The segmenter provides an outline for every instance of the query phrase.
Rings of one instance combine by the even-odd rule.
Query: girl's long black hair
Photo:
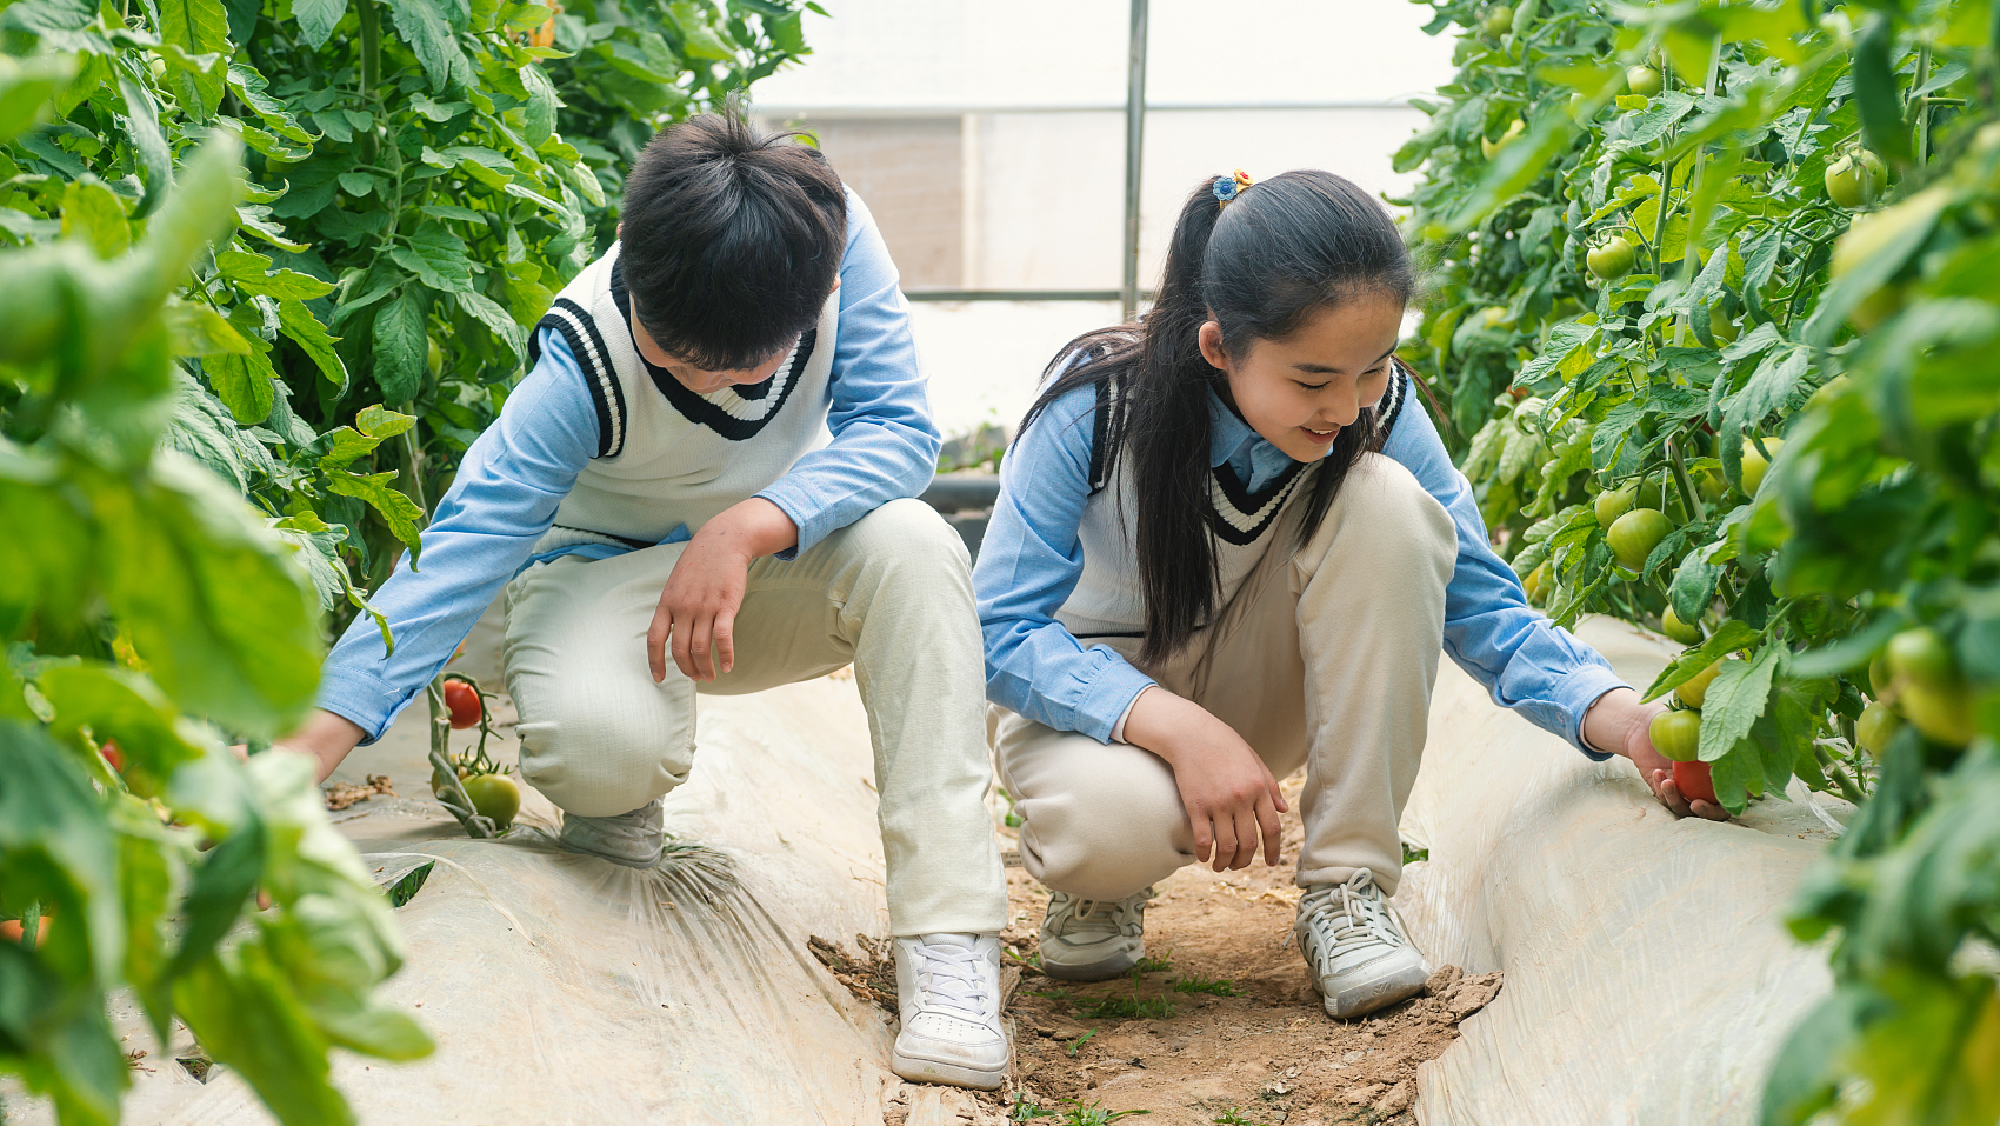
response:
[[[1147,612],[1141,661],[1155,663],[1182,650],[1215,613],[1219,576],[1211,525],[1208,390],[1214,386],[1227,402],[1226,375],[1202,359],[1198,331],[1209,318],[1219,322],[1227,354],[1244,356],[1253,340],[1281,340],[1302,327],[1312,314],[1367,294],[1408,302],[1415,287],[1415,272],[1387,210],[1349,180],[1320,170],[1286,172],[1245,189],[1224,209],[1215,197],[1213,180],[1204,180],[1185,202],[1174,229],[1158,300],[1140,322],[1090,332],[1068,343],[1043,373],[1063,372],[1040,395],[1022,422],[1024,432],[1051,403],[1075,388],[1094,385],[1109,414],[1101,434],[1102,481],[1113,481],[1119,458],[1129,458],[1136,487],[1136,553]],[[1330,451],[1314,468],[1297,534],[1300,547],[1316,532],[1350,467],[1377,442],[1374,409],[1368,408],[1337,436]]]

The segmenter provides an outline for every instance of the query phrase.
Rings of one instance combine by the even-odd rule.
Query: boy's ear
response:
[[[1212,319],[1204,322],[1198,332],[1198,346],[1202,356],[1212,367],[1228,371],[1228,357],[1223,347],[1223,332],[1218,322]]]

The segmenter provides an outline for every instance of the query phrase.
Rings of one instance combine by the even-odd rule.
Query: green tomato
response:
[[[444,353],[435,338],[427,338],[427,368],[434,379],[441,376],[444,363]]]
[[[1489,141],[1482,136],[1480,143],[1483,156],[1490,161],[1498,154],[1500,150],[1520,136],[1525,130],[1525,122],[1517,116],[1511,123],[1498,141]]]
[[[1890,639],[1886,655],[1888,669],[1905,687],[1920,686],[1934,691],[1957,688],[1960,682],[1954,659],[1942,636],[1935,629],[1919,627],[1900,632]]]
[[[1647,558],[1673,527],[1671,520],[1660,510],[1652,508],[1638,508],[1626,513],[1613,522],[1607,533],[1607,540],[1618,562],[1628,570],[1642,571]]]
[[[1695,474],[1695,482],[1698,491],[1704,499],[1712,502],[1720,500],[1727,491],[1727,483],[1720,473],[1709,469],[1702,469]]]
[[[1483,20],[1483,29],[1489,35],[1497,37],[1510,31],[1514,20],[1514,9],[1507,5],[1498,5],[1488,10]]]
[[[1873,702],[1866,707],[1856,723],[1856,738],[1861,747],[1878,756],[1885,751],[1889,743],[1901,726],[1902,720],[1892,708],[1882,702]]]
[[[1676,762],[1695,761],[1699,754],[1701,720],[1697,712],[1681,710],[1664,712],[1654,718],[1649,725],[1649,736],[1654,747],[1665,758]]]
[[[1547,582],[1548,563],[1544,562],[1533,569],[1523,580],[1524,595],[1530,604],[1539,604]]]
[[[1626,72],[1626,82],[1629,90],[1632,94],[1650,97],[1657,95],[1663,91],[1663,81],[1660,72],[1651,66],[1630,66]]]
[[[1661,614],[1661,632],[1671,639],[1685,645],[1697,645],[1706,637],[1698,623],[1690,623],[1682,621],[1670,605]]]
[[[1879,157],[1865,149],[1846,153],[1826,169],[1824,183],[1830,201],[1844,209],[1852,209],[1874,203],[1881,198],[1887,185],[1887,171]]]
[[[1718,659],[1675,689],[1675,694],[1678,700],[1688,707],[1698,709],[1705,703],[1706,692],[1709,686],[1719,674],[1722,664]]]
[[[1615,490],[1600,494],[1593,503],[1593,510],[1599,524],[1607,529],[1617,520],[1634,507],[1638,493],[1638,482],[1631,482]]]
[[[1741,461],[1741,479],[1745,493],[1753,497],[1757,494],[1768,469],[1769,462],[1758,450],[1756,444],[1750,439],[1744,439]],[[1765,438],[1762,442],[1774,457],[1783,444],[1783,439]]]
[[[1971,693],[1962,683],[1935,688],[1911,679],[1903,685],[1897,704],[1914,726],[1928,738],[1941,742],[1961,746],[1971,741],[1979,733],[1973,714]]]
[[[464,780],[463,785],[477,812],[492,821],[497,829],[504,831],[512,824],[519,811],[521,798],[519,788],[512,779],[500,774],[482,774]]]
[[[168,67],[164,59],[155,56],[149,60],[148,66],[151,74],[156,81],[164,80]]]
[[[1621,235],[1615,235],[1588,251],[1585,263],[1592,274],[1603,280],[1614,280],[1632,272],[1636,259],[1636,251],[1632,243]]]

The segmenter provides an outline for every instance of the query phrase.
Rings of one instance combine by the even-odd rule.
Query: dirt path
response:
[[[1441,1054],[1457,1036],[1457,1022],[1492,998],[1499,975],[1462,980],[1454,969],[1432,975],[1436,996],[1426,995],[1354,1022],[1328,1019],[1289,933],[1299,892],[1289,881],[1302,831],[1295,815],[1286,817],[1285,864],[1220,874],[1191,866],[1162,883],[1147,913],[1147,971],[1119,981],[1082,985],[1054,982],[1032,968],[1047,892],[1018,867],[1008,870],[1013,922],[1003,936],[1009,963],[1022,971],[1007,1012],[1015,1026],[1016,1073],[1008,1089],[983,1102],[1012,1121],[1048,1121],[1054,1126],[1096,1126],[1120,1112],[1146,1112],[1146,1126],[1410,1124],[1416,1066]],[[1294,806],[1302,778],[1285,783]]]

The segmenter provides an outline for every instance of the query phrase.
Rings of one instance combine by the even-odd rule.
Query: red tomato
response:
[[[100,750],[101,755],[114,772],[122,773],[124,766],[124,759],[121,751],[114,740],[107,739],[102,744]]]
[[[1698,761],[1674,762],[1672,774],[1674,783],[1682,796],[1690,801],[1704,801],[1714,804],[1718,803],[1712,779],[1710,763]]]
[[[446,681],[443,687],[444,700],[449,714],[451,727],[458,729],[474,727],[479,723],[483,710],[483,704],[477,691],[472,685],[462,680],[452,679]]]

